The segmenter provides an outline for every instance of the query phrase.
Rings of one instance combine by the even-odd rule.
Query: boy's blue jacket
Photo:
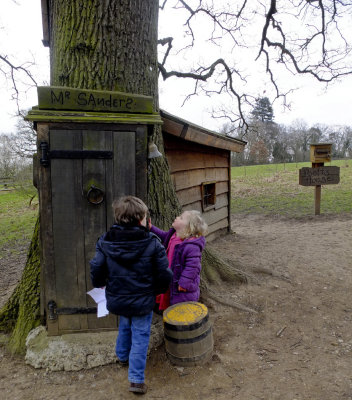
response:
[[[132,316],[145,315],[154,309],[156,295],[167,291],[172,278],[172,273],[168,266],[168,261],[165,250],[158,237],[141,226],[127,226],[113,225],[111,229],[97,240],[95,257],[90,261],[92,283],[94,287],[106,287],[107,308],[111,313],[128,317]]]

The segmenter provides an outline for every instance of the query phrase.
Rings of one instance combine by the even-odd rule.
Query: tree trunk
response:
[[[154,112],[159,111],[158,94],[157,43],[158,11],[158,0],[112,0],[108,1],[98,0],[50,0],[50,10],[51,86],[65,86],[84,89],[113,90],[153,96]],[[29,330],[38,324],[38,318],[33,318],[30,323],[27,318],[29,314],[38,316],[39,301],[38,278],[39,280],[38,233],[36,228],[31,249],[35,249],[35,258],[29,258],[20,284],[1,314],[3,323],[10,328],[14,326],[13,321],[18,319],[10,342],[17,343],[12,347],[19,351],[24,350],[24,340]],[[173,220],[181,211],[170,176],[166,157],[150,160],[148,171],[148,205],[150,209],[153,224],[164,229],[169,228]],[[154,129],[152,139],[163,153],[163,142],[160,126]],[[30,302],[30,309],[22,308],[21,299],[29,294],[28,299],[36,299]],[[214,258],[208,256],[206,251],[203,266],[207,271],[207,265],[213,263]],[[34,267],[33,282],[29,282],[28,271]],[[236,274],[228,272],[226,278],[236,278]],[[27,328],[20,333],[18,329],[24,324]],[[215,269],[219,269],[221,262],[217,262]],[[207,282],[211,280],[209,271]],[[30,286],[23,286],[26,282]]]
[[[39,325],[40,321],[39,309],[40,305],[40,263],[39,240],[39,221],[37,220],[28,253],[26,265],[23,272],[21,280],[10,298],[0,312],[0,329],[4,331],[12,331],[9,343],[10,350],[15,353],[20,353],[24,351],[25,347],[25,340],[30,330]]]
[[[159,111],[158,92],[158,72],[157,49],[158,10],[159,4],[157,0],[109,1],[88,0],[84,2],[77,0],[50,1],[50,14],[51,34],[50,38],[51,58],[51,84],[85,89],[112,90],[152,96],[155,113]],[[167,228],[181,209],[178,203],[168,170],[167,160],[163,157],[150,161],[148,178],[149,188],[148,204],[154,224],[163,228]],[[158,126],[154,131],[153,138],[159,149],[163,149],[161,130]]]

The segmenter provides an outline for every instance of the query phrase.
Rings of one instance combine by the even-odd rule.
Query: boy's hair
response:
[[[134,196],[125,196],[118,199],[114,200],[112,205],[114,214],[115,222],[120,225],[138,226],[140,221],[145,217],[148,211],[148,208],[142,200]]]
[[[202,215],[199,211],[195,210],[187,210],[186,213],[188,214],[189,218],[189,222],[187,227],[181,233],[180,237],[183,239],[190,237],[197,237],[206,235],[208,231],[208,226],[207,224],[202,217]]]

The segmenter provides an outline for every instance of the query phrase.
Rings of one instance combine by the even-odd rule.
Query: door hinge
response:
[[[104,150],[49,150],[49,146],[47,142],[41,142],[40,145],[41,153],[40,164],[45,167],[49,166],[51,159],[113,159],[113,152]]]
[[[97,307],[69,307],[57,308],[56,302],[52,300],[48,302],[48,316],[49,320],[56,320],[58,317],[58,315],[65,315],[84,314],[93,314],[97,313]]]

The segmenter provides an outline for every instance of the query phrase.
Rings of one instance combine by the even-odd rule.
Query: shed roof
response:
[[[220,134],[209,130],[175,116],[163,110],[160,110],[161,117],[163,122],[163,131],[167,133],[181,138],[185,140],[217,148],[233,151],[239,153],[243,151],[247,142]]]

